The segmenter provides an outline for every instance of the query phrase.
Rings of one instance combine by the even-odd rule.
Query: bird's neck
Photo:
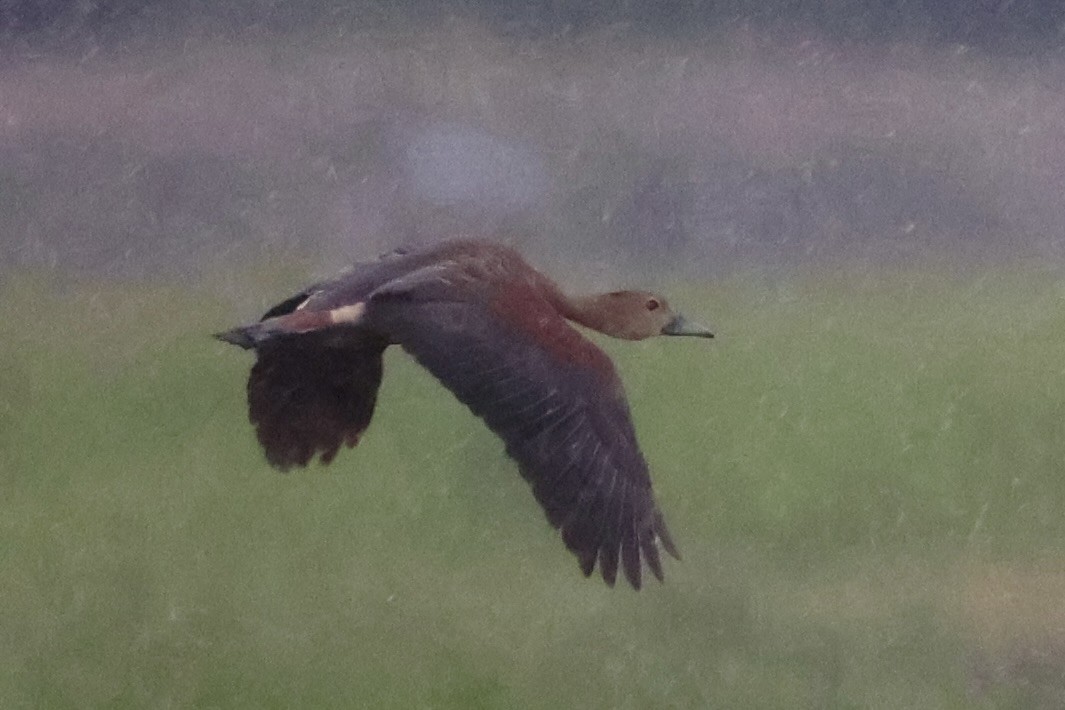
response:
[[[615,337],[626,337],[619,321],[610,307],[606,295],[584,295],[565,298],[561,311],[566,318],[587,328]]]

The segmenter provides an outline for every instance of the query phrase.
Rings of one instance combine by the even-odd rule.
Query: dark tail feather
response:
[[[278,336],[301,335],[330,328],[336,325],[331,312],[327,311],[296,311],[291,313],[266,319],[250,325],[240,326],[227,331],[216,333],[214,337],[225,342],[233,344],[245,349],[256,348]]]
[[[236,327],[230,330],[213,334],[213,337],[217,339],[245,349],[253,349],[262,339],[261,337],[257,338],[255,334],[256,325]]]

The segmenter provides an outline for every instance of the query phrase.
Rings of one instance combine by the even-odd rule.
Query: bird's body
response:
[[[662,580],[658,544],[678,556],[653,496],[646,463],[638,446],[620,380],[608,356],[569,324],[569,320],[617,337],[636,339],[659,334],[711,336],[671,313],[664,300],[649,293],[628,291],[583,298],[567,298],[556,285],[508,247],[479,241],[451,241],[420,250],[393,252],[374,262],[358,264],[337,278],[316,285],[270,309],[260,322],[219,334],[221,339],[256,351],[258,357],[248,383],[249,414],[270,463],[282,469],[305,465],[317,455],[328,464],[343,444],[354,446],[370,422],[382,373],[382,352],[393,343],[410,353],[502,438],[550,520],[588,576],[598,562],[603,578],[612,586],[620,562],[632,586],[641,587],[642,560]]]

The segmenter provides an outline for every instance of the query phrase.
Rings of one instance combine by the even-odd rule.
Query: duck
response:
[[[218,339],[256,354],[246,387],[249,417],[269,464],[283,471],[318,461],[328,465],[343,447],[355,447],[370,425],[382,379],[384,349],[396,344],[414,358],[501,438],[506,450],[586,578],[598,567],[605,583],[613,588],[620,567],[632,588],[641,589],[645,565],[660,582],[664,580],[661,549],[678,561],[681,557],[654,496],[648,465],[640,449],[621,380],[610,358],[577,327],[632,342],[656,336],[714,337],[712,331],[674,312],[663,296],[637,289],[571,297],[509,246],[479,239],[452,239],[413,249],[399,249],[372,261],[357,263],[335,277],[312,285],[269,309],[258,321],[215,334]]]

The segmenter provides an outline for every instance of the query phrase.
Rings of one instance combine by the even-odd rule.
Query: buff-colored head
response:
[[[576,320],[586,326],[617,338],[632,340],[639,340],[660,335],[689,336],[712,338],[713,334],[709,329],[690,322],[681,315],[674,313],[665,299],[658,295],[643,291],[617,291],[611,293],[579,299],[575,302],[578,312]]]

